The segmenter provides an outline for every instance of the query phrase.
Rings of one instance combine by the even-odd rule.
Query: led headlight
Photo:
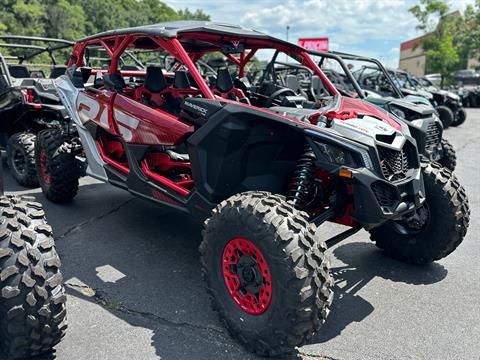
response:
[[[344,149],[328,143],[324,143],[316,142],[319,152],[318,156],[322,158],[319,159],[336,165],[352,167],[353,168],[357,168],[362,165],[359,161],[363,162],[364,166],[372,170],[373,170],[373,165],[369,154],[367,150],[359,148],[355,150],[356,154],[353,153],[346,149]]]

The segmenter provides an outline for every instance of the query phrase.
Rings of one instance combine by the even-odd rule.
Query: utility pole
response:
[[[286,40],[288,43],[289,39],[289,33],[290,27],[288,24],[286,27]],[[288,56],[286,53],[286,62],[288,62]]]

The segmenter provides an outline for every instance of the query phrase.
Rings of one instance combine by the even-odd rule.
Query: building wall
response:
[[[401,44],[400,49],[400,57],[399,68],[407,71],[415,75],[421,76],[425,75],[425,69],[426,57],[422,48],[421,43],[429,34],[423,36],[412,39]]]
[[[410,57],[400,59],[399,68],[403,70],[407,71],[413,74],[414,75],[421,76],[425,75],[425,71],[426,57],[425,55],[419,55]]]

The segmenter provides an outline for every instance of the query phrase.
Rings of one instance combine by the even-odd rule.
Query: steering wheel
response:
[[[272,93],[268,100],[265,103],[264,107],[269,107],[273,105],[273,104],[280,105],[281,105],[282,100],[287,96],[297,96],[297,94],[292,89],[288,88],[282,88]]]

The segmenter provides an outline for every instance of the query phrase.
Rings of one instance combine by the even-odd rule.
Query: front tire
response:
[[[7,162],[12,175],[19,185],[29,187],[33,187],[38,186],[38,182],[35,165],[35,143],[36,135],[32,133],[24,132],[13,134],[9,139],[7,145]]]
[[[455,170],[457,161],[456,152],[453,146],[448,140],[444,139],[441,140],[442,149],[443,153],[442,156],[438,162],[444,167],[452,171],[454,171]]]
[[[66,297],[62,283],[62,276],[59,269],[60,265],[60,260],[56,251],[51,228],[46,222],[41,204],[34,202],[33,198],[10,196],[0,196],[0,354],[9,358],[28,358],[49,352],[63,337],[67,326],[65,305]]]
[[[454,122],[453,122],[452,126],[458,126],[462,124],[466,121],[466,117],[467,117],[466,111],[464,108],[460,108],[458,112]]]
[[[415,264],[426,264],[444,258],[456,249],[463,240],[468,229],[470,213],[468,199],[464,190],[453,173],[434,162],[422,161],[422,170],[426,195],[426,203],[417,211],[414,217],[400,221],[390,222],[371,231],[371,239],[376,242],[377,246],[383,249],[387,255],[404,262]]]
[[[219,204],[213,211],[212,217],[206,221],[200,250],[201,256],[202,272],[214,310],[218,311],[221,320],[232,335],[249,350],[263,356],[275,356],[291,352],[294,347],[304,344],[321,326],[328,314],[333,297],[332,287],[333,281],[329,273],[329,262],[325,255],[326,245],[315,238],[316,227],[308,222],[307,214],[297,210],[287,202],[284,197],[264,192],[248,192],[233,196]]]
[[[452,110],[446,106],[437,106],[436,110],[444,128],[451,126],[455,119],[454,114]]]
[[[76,196],[79,185],[79,166],[74,155],[66,152],[59,152],[60,147],[64,144],[66,140],[61,130],[45,130],[38,133],[35,149],[37,175],[43,192],[48,199],[54,202],[61,203],[67,202],[71,200]]]

